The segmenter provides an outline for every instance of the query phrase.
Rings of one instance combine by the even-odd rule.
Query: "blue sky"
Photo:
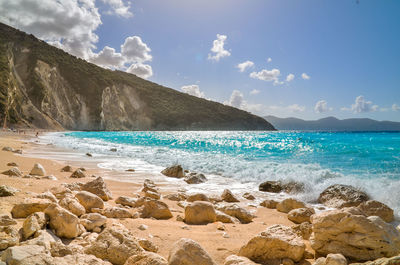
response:
[[[113,48],[116,56],[125,56],[120,47],[131,36],[140,37],[139,46],[148,56],[118,62],[118,66],[106,65],[106,67],[122,69],[138,74],[137,69],[144,65],[148,65],[143,76],[152,81],[182,91],[182,87],[190,93],[247,110],[260,115],[270,114],[285,117],[291,116],[310,119],[334,116],[341,118],[368,117],[380,120],[400,120],[400,1],[337,0],[333,1],[239,0],[234,1],[222,0],[215,1],[141,0],[128,1],[118,0],[91,0],[97,9],[101,24],[92,25],[90,30],[99,38],[88,41],[97,48],[91,48],[88,60],[104,65],[99,55],[105,46]],[[223,49],[216,49],[223,54],[218,61],[208,58],[219,54],[210,51],[218,33],[223,40]],[[241,72],[236,65],[250,60],[252,65]],[[42,33],[26,26],[28,22],[19,22],[20,28],[36,33]],[[6,21],[11,12],[2,15],[0,10],[0,20]],[[125,7],[124,12],[116,12],[118,5]],[[287,81],[288,74],[294,74],[293,80]],[[304,72],[310,79],[301,78]],[[45,40],[55,42],[44,35]],[[137,66],[128,68],[131,62]],[[61,47],[66,43],[55,43]]]

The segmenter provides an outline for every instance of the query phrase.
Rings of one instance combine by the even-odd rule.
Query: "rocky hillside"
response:
[[[274,130],[273,126],[264,119],[241,110],[179,92],[159,85],[124,72],[107,70],[71,55],[36,38],[6,25],[0,23],[0,121],[2,127],[6,118],[7,126],[25,127],[51,129],[86,130]]]

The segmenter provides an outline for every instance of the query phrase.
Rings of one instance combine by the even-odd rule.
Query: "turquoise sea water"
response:
[[[178,163],[191,170],[224,177],[233,181],[243,183],[254,183],[255,188],[260,182],[267,180],[297,181],[306,184],[306,191],[298,196],[311,202],[315,200],[320,192],[329,185],[337,183],[349,184],[357,187],[367,192],[374,198],[385,202],[400,211],[400,133],[391,133],[381,132],[377,133],[285,132],[199,132],[71,132],[54,135],[54,143],[61,146],[104,155],[109,155],[110,159],[104,166],[112,168],[119,168],[140,167],[144,161],[147,165],[163,167]],[[115,146],[119,151],[114,153],[109,150]]]

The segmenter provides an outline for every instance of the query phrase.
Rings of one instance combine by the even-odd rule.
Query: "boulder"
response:
[[[145,198],[135,198],[124,196],[119,196],[115,201],[115,203],[120,204],[124,206],[129,206],[134,208],[142,206],[145,200],[143,199]]]
[[[30,170],[30,175],[35,176],[45,176],[46,174],[46,172],[42,165],[38,163],[35,163],[31,171]]]
[[[146,199],[144,203],[141,212],[141,217],[144,218],[166,219],[172,218],[172,214],[168,207],[168,205],[163,202],[155,200],[150,199]]]
[[[196,201],[187,205],[185,208],[185,223],[190,224],[200,225],[210,223],[212,223],[216,221],[216,213],[214,207],[211,203],[207,202],[200,201]]]
[[[71,175],[70,178],[85,178],[86,176],[84,172],[80,169],[75,170]]]
[[[4,185],[0,185],[0,197],[14,196],[18,190],[12,187]]]
[[[158,192],[154,192],[150,190],[147,190],[145,193],[144,197],[147,198],[151,198],[157,200],[161,198],[161,196]]]
[[[295,194],[299,193],[304,192],[305,187],[303,183],[299,183],[294,181],[290,181],[290,182],[283,184],[283,191],[290,194]]]
[[[11,162],[7,163],[7,166],[18,167],[18,164],[14,162]]]
[[[5,226],[16,225],[17,223],[17,221],[13,219],[8,215],[7,214],[4,214],[0,215],[0,226]]]
[[[260,203],[260,207],[261,206],[271,209],[276,209],[276,207],[278,203],[277,201],[269,199],[267,199]]]
[[[187,197],[186,194],[182,193],[174,193],[166,195],[163,197],[172,201],[182,201],[186,200]]]
[[[72,195],[72,191],[68,188],[62,185],[60,186],[52,187],[50,190],[50,191],[57,199],[61,199],[65,197],[68,194]]]
[[[22,228],[22,232],[24,239],[27,239],[33,235],[38,231],[45,228],[47,221],[45,214],[42,212],[38,212],[34,213],[29,216],[24,220]]]
[[[311,245],[318,255],[324,256],[330,253],[340,253],[353,260],[362,261],[370,260],[385,257],[390,257],[399,253],[400,247],[400,232],[396,230],[393,226],[385,222],[379,216],[374,216],[366,217],[360,209],[353,207],[336,210],[328,211],[312,215],[311,220],[313,227],[313,232],[310,239]]]
[[[207,195],[206,195],[202,193],[197,193],[195,194],[189,195],[186,200],[187,202],[202,201],[210,201]]]
[[[358,207],[365,215],[370,216],[378,216],[382,218],[385,222],[390,222],[394,221],[394,213],[393,209],[392,209],[386,205],[378,201],[372,200],[367,200],[369,201],[362,202]]]
[[[50,264],[64,265],[68,265],[72,264],[77,265],[112,265],[110,262],[101,260],[93,255],[89,255],[78,253],[74,253],[74,254],[61,257],[54,257],[53,259],[53,263]]]
[[[74,182],[72,183],[62,183],[61,185],[71,190],[72,191],[81,191],[81,187],[85,184],[81,182]]]
[[[216,264],[209,255],[198,243],[191,239],[183,238],[174,243],[169,253],[168,262],[169,265],[216,265]]]
[[[47,229],[43,230],[39,230],[35,233],[35,237],[31,239],[21,242],[20,241],[20,245],[34,245],[43,246],[48,251],[51,247],[51,243],[56,242],[61,242],[61,239],[54,234],[51,230]]]
[[[71,195],[67,196],[64,197],[64,198],[60,200],[59,205],[65,209],[69,211],[79,217],[80,216],[84,214],[85,214],[86,211],[83,205],[80,204],[80,203],[76,198]]]
[[[400,264],[400,255],[395,256],[390,258],[383,258],[377,259],[373,261],[369,261],[364,263],[351,263],[351,265],[396,265]]]
[[[297,224],[300,224],[304,222],[310,222],[310,219],[311,215],[315,214],[315,210],[312,208],[298,208],[290,211],[287,216],[289,220]]]
[[[146,251],[148,251],[156,253],[158,252],[158,248],[154,243],[147,239],[141,238],[137,238],[137,241],[142,248]]]
[[[1,174],[6,175],[12,177],[22,177],[23,174],[22,173],[19,169],[18,167],[14,167],[12,168],[1,173]]]
[[[127,218],[132,218],[132,213],[128,210],[124,208],[116,207],[106,207],[102,212],[102,214],[108,218],[120,218],[118,219]]]
[[[64,172],[72,172],[73,170],[72,166],[68,165],[66,166],[65,166],[59,171]]]
[[[224,223],[235,223],[239,222],[239,220],[218,210],[215,211],[216,215],[216,221]]]
[[[53,203],[45,210],[45,214],[49,216],[49,224],[51,229],[53,229],[56,235],[63,238],[74,238],[80,235],[83,231],[80,225],[78,217],[67,210],[63,208],[58,205]]]
[[[242,197],[248,200],[255,200],[255,198],[251,193],[247,192],[245,193],[244,193]]]
[[[168,265],[168,262],[164,258],[159,255],[152,252],[145,251],[132,256],[128,258],[124,265]]]
[[[105,201],[112,199],[112,195],[110,191],[108,189],[102,177],[98,177],[94,180],[86,183],[81,187],[81,190],[90,192],[98,196]]]
[[[49,200],[45,199],[31,198],[27,198],[21,203],[14,205],[11,211],[13,218],[25,218],[32,214],[32,213],[39,212],[43,212],[52,202]]]
[[[17,229],[12,226],[0,226],[0,251],[16,245],[18,244],[19,240],[19,235]]]
[[[189,184],[198,184],[203,183],[207,181],[207,179],[203,174],[199,173],[193,173],[195,172],[191,173],[185,177],[184,181]]]
[[[303,222],[303,223],[296,225],[292,226],[293,231],[299,236],[300,236],[304,239],[307,240],[310,238],[312,231],[312,225],[308,222]]]
[[[268,181],[261,183],[259,186],[259,191],[268,192],[276,193],[280,193],[283,189],[282,187],[282,183],[279,181]]]
[[[59,241],[55,241],[50,243],[50,252],[52,257],[63,257],[67,255],[71,255],[79,253],[82,254],[84,253],[83,247],[79,245],[73,244],[65,245],[63,242]]]
[[[251,222],[254,217],[254,215],[250,213],[250,212],[243,208],[242,208],[235,204],[231,205],[223,206],[217,209],[225,213],[238,219],[241,223],[246,224]]]
[[[96,213],[88,213],[90,214],[85,214],[81,216],[80,220],[80,224],[82,224],[85,228],[88,231],[92,231],[96,228],[100,228],[104,226],[106,224],[107,220],[108,219],[104,216],[100,214]]]
[[[160,172],[164,175],[169,177],[178,178],[183,178],[185,176],[182,168],[181,165],[176,165],[167,168]]]
[[[226,202],[239,202],[239,201],[233,194],[229,189],[225,189],[222,194],[221,197],[222,200]]]
[[[274,259],[283,259],[288,258],[298,263],[302,258],[305,250],[305,245],[303,242],[302,238],[295,234],[293,230],[289,227],[281,225],[274,225],[269,227],[263,232],[253,238],[245,245],[240,249],[239,254],[240,256],[244,256],[256,262],[260,263],[267,262]]]
[[[21,246],[14,246],[9,248],[2,253],[2,261],[6,262],[6,264],[11,265],[29,265],[26,260],[27,259],[34,256],[44,253],[45,249],[43,246],[33,245],[25,245]],[[30,263],[33,264],[47,264],[42,262],[40,263]]]
[[[223,265],[258,265],[249,259],[248,258],[234,255],[229,255],[225,260]]]
[[[337,184],[330,186],[326,189],[319,195],[318,202],[323,204],[329,207],[336,208],[340,208],[353,206],[357,206],[363,202],[369,200],[369,196],[365,193],[351,186],[347,185]]]
[[[51,201],[56,203],[58,202],[56,197],[55,196],[55,195],[48,191],[41,193],[34,196],[35,198],[46,199],[50,200]]]
[[[79,202],[85,208],[86,212],[91,212],[92,209],[95,208],[103,209],[104,207],[104,203],[102,199],[96,195],[92,193],[85,191],[81,191],[76,194],[75,193],[75,197]]]
[[[346,265],[348,264],[346,258],[341,254],[334,254],[330,253],[332,254],[328,254],[326,258],[324,257],[319,258],[315,261],[314,265]]]
[[[281,212],[287,213],[294,209],[302,208],[306,208],[306,205],[302,202],[292,198],[288,198],[282,201],[277,204],[276,209]]]
[[[157,193],[158,193],[158,189],[153,181],[149,179],[145,179],[143,185],[143,187],[142,192],[151,191]]]
[[[94,242],[93,242],[86,248],[85,253],[94,255],[101,259],[110,261],[113,265],[123,265],[130,256],[136,255],[144,251],[137,241],[137,240],[123,225],[119,224],[112,224],[114,225],[105,228],[99,235]]]

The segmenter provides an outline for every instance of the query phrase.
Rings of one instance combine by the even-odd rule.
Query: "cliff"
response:
[[[274,130],[273,126],[264,119],[241,110],[218,103],[185,94],[140,78],[134,75],[119,71],[114,71],[102,68],[69,54],[30,35],[0,23],[0,118],[1,126],[5,123],[10,126],[50,129],[87,130]]]

